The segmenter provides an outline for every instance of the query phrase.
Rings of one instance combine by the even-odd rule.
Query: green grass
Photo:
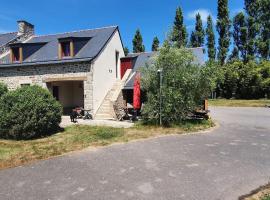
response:
[[[209,100],[209,106],[216,106],[233,107],[265,107],[266,105],[270,105],[270,100],[263,99],[259,100],[239,100],[218,99],[214,100]]]
[[[48,137],[34,140],[20,141],[4,140],[0,140],[0,169],[17,166],[37,160],[42,159],[46,159],[51,157],[61,155],[73,151],[81,150],[88,147],[94,147],[107,145],[118,142],[127,142],[132,140],[152,137],[169,134],[180,134],[188,132],[203,130],[215,126],[211,120],[199,122],[189,121],[184,122],[181,124],[173,126],[169,128],[165,128],[157,126],[144,126],[140,124],[136,125],[132,128],[125,129],[123,128],[99,127],[84,126],[76,125],[68,127],[62,132]]]
[[[270,200],[270,195],[266,195],[268,196],[263,197],[261,200]]]

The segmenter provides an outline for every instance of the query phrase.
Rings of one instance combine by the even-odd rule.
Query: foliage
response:
[[[235,48],[234,49],[238,51],[233,53],[237,54],[237,55],[237,59],[239,57],[239,53],[240,51],[241,57],[246,63],[247,61],[247,49],[246,45],[247,45],[248,34],[247,25],[244,13],[242,12],[240,12],[234,17],[233,22],[233,28],[234,28],[233,32],[233,36]]]
[[[146,122],[153,123],[157,123],[159,118],[159,77],[157,73],[158,69],[162,69],[163,78],[162,91],[162,117],[164,125],[176,124],[181,121],[186,119],[189,113],[202,103],[202,100],[206,98],[210,93],[210,92],[215,86],[216,74],[214,70],[216,68],[214,63],[209,63],[205,66],[200,66],[194,63],[194,59],[193,55],[188,49],[173,47],[166,43],[160,50],[159,54],[154,59],[151,65],[147,65],[143,70],[142,84],[143,90],[147,91],[147,100],[145,105],[143,108],[143,117]]]
[[[171,41],[176,44],[174,45],[179,48],[181,47],[185,47],[187,44],[188,32],[187,34],[186,26],[184,24],[183,13],[181,8],[179,6],[176,10],[175,18],[174,23],[173,29],[171,35]]]
[[[137,53],[144,52],[145,50],[145,46],[143,44],[143,39],[139,29],[137,29],[133,40],[132,43],[133,41],[133,53]]]
[[[264,98],[267,94],[269,98],[270,92],[270,62],[268,61],[257,62],[251,61],[245,63],[239,60],[234,60],[234,61],[227,63],[223,68],[224,77],[224,81],[221,85],[222,92],[221,96],[227,98],[251,99],[255,99]]]
[[[7,86],[3,83],[0,82],[0,97],[6,93],[8,92],[8,90]]]
[[[199,13],[196,15],[196,19],[195,30],[196,31],[192,32],[190,42],[190,46],[193,47],[203,47],[204,43],[204,39],[205,33],[203,27],[202,20],[200,15]]]
[[[160,43],[158,37],[154,37],[152,45],[152,51],[158,51],[159,45]]]
[[[129,51],[128,47],[124,47],[124,53],[126,57],[129,53]]]
[[[215,37],[213,25],[213,21],[211,15],[209,15],[207,19],[207,26],[206,30],[207,42],[208,54],[209,60],[210,60],[214,61],[216,57],[215,39]]]
[[[228,1],[229,0],[218,0],[218,10],[217,23],[216,28],[219,35],[219,38],[218,43],[219,43],[218,50],[218,58],[220,62],[222,65],[225,64],[225,63],[229,49],[230,41],[230,30],[231,24],[229,16]]]
[[[43,136],[54,132],[58,130],[59,124],[61,121],[62,109],[60,105],[53,97],[50,92],[38,86],[29,86],[21,88],[14,91],[11,91],[2,96],[0,100],[0,138],[7,138],[19,140],[20,139],[29,139]]]

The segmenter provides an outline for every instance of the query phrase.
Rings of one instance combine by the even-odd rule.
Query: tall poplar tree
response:
[[[195,30],[196,31],[192,32],[190,42],[191,47],[202,47],[204,44],[204,40],[205,32],[204,32],[202,20],[200,15],[199,12],[196,16],[196,19]]]
[[[243,12],[239,12],[233,19],[233,36],[235,48],[234,51],[237,51],[238,58],[239,57],[239,53],[241,54],[241,58],[246,62],[247,62],[247,46],[248,34],[248,30],[245,16]],[[236,52],[234,52],[235,53],[236,55]]]
[[[258,42],[258,46],[259,52],[262,58],[265,59],[269,59],[270,57],[270,10],[269,12],[270,6],[270,0],[258,0],[259,6],[259,15],[258,20],[260,24],[260,33]]]
[[[211,16],[209,15],[207,19],[207,26],[206,30],[207,44],[208,54],[209,60],[215,60],[216,56],[215,38],[215,37],[213,25],[213,21]]]
[[[143,44],[143,39],[139,29],[137,29],[133,40],[132,43],[133,41],[133,53],[137,53],[144,52],[145,50],[145,46]]]
[[[222,65],[225,64],[225,63],[229,49],[230,43],[230,26],[231,28],[230,22],[228,4],[228,0],[218,0],[218,8],[217,23],[216,27],[219,34],[219,38],[218,43],[219,43],[218,50],[218,59]]]
[[[152,45],[152,51],[158,51],[159,45],[160,43],[158,37],[154,37]]]
[[[174,19],[174,24],[171,37],[172,42],[174,42],[176,46],[180,48],[181,47],[185,47],[187,44],[187,40],[188,36],[187,32],[186,27],[184,24],[184,21],[182,9],[179,6],[176,10],[175,21]]]

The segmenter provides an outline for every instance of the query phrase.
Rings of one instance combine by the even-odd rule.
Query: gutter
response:
[[[31,62],[15,63],[9,64],[11,63],[7,64],[0,64],[0,68],[18,67],[25,66],[34,66],[38,65],[53,64],[71,63],[79,62],[83,62],[92,61],[93,59],[93,57],[88,57],[84,58],[66,59],[59,60],[43,61]]]

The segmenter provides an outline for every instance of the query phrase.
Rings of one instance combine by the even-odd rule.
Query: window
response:
[[[70,41],[66,41],[68,42],[62,42],[61,45],[62,53],[62,57],[70,57],[71,55],[70,45]]]
[[[119,56],[119,52],[117,51],[115,52],[116,66],[116,78],[118,78],[118,70]]]
[[[20,52],[20,48],[19,47],[16,47],[12,48],[12,62],[20,62],[21,58]]]

